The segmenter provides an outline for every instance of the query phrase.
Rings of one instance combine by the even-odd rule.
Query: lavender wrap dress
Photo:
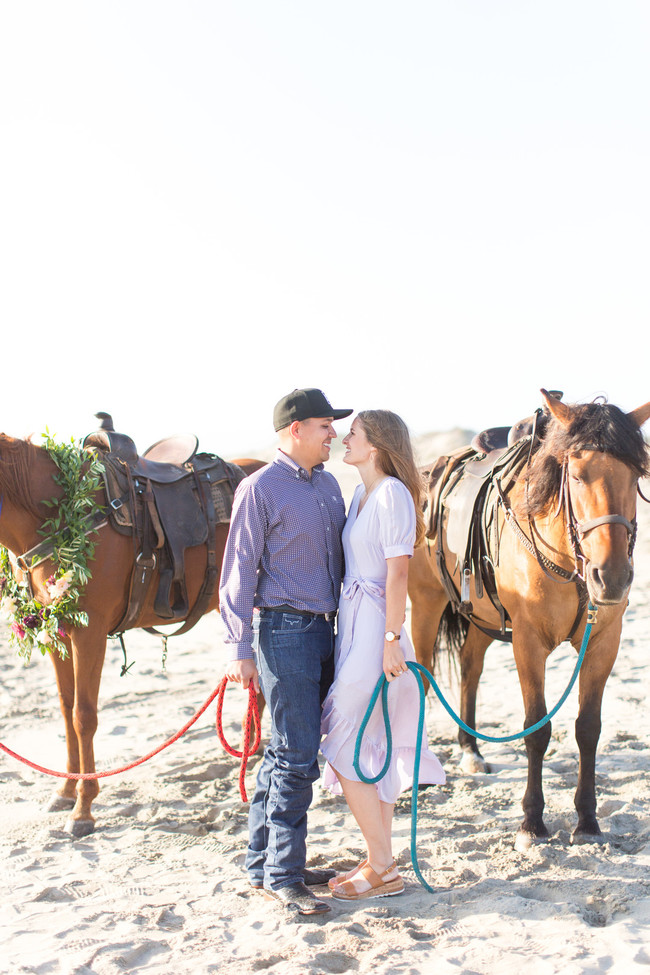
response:
[[[346,570],[339,607],[338,630],[335,652],[335,678],[323,705],[321,750],[327,760],[322,779],[322,786],[335,794],[343,793],[333,768],[346,778],[359,781],[353,765],[357,734],[376,684],[382,673],[386,611],[385,589],[388,558],[404,555],[412,556],[415,536],[415,512],[412,497],[402,481],[388,476],[372,491],[359,514],[358,507],[364,492],[363,484],[358,486],[353,497],[343,535]],[[412,785],[419,707],[419,692],[415,676],[409,671],[390,682],[388,696],[392,738],[392,759],[386,774],[376,785],[381,802],[392,803]],[[360,766],[366,776],[371,777],[379,773],[385,761],[387,746],[380,700],[365,730],[360,755]],[[427,747],[426,730],[423,734],[419,783],[443,784],[445,773],[437,758]],[[416,659],[407,631],[402,626],[399,643],[408,662]]]

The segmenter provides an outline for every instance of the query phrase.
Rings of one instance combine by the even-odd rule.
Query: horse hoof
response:
[[[78,819],[70,818],[66,824],[65,831],[75,838],[82,838],[94,832],[95,824],[93,819]]]
[[[52,798],[46,809],[47,812],[53,812],[68,811],[74,807],[76,801],[75,798],[56,795],[52,797]]]
[[[592,844],[601,845],[606,843],[607,841],[606,837],[599,831],[598,833],[591,833],[580,831],[576,829],[571,836],[571,845],[585,845]]]
[[[471,775],[478,774],[489,774],[491,771],[491,767],[481,756],[471,752],[463,752],[459,765],[459,769],[462,773]]]

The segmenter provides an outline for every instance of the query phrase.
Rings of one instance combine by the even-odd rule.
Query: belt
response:
[[[336,611],[321,613],[313,613],[311,612],[298,610],[286,604],[282,604],[278,606],[268,607],[260,607],[260,612],[274,612],[287,613],[303,617],[324,619],[327,621],[331,621],[335,619],[336,615]]]

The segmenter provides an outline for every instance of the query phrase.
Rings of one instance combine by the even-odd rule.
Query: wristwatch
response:
[[[385,634],[385,641],[390,642],[399,641],[399,634],[389,630]]]

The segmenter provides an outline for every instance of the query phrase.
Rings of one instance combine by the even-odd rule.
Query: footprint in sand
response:
[[[167,930],[172,930],[176,931],[182,929],[185,923],[185,919],[181,916],[176,914],[173,908],[165,908],[160,914],[156,922],[158,927]]]
[[[313,963],[317,972],[330,973],[334,975],[356,970],[358,967],[358,961],[341,952],[332,951],[328,952],[317,953],[313,959]]]

